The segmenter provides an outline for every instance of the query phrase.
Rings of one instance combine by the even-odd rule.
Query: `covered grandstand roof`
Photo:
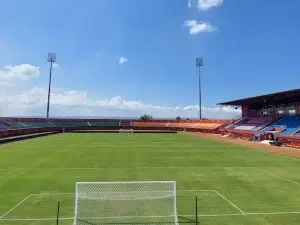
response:
[[[298,102],[300,102],[300,89],[295,89],[293,90],[285,91],[276,93],[263,95],[259,96],[246,98],[220,103],[217,105],[230,106],[244,106],[242,105],[254,106],[273,105],[286,104]]]

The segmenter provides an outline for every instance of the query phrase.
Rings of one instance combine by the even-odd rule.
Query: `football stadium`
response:
[[[162,120],[149,119],[145,120],[32,118],[1,117],[0,122],[0,181],[0,225],[22,224],[24,225],[77,224],[210,224],[218,225],[227,224],[284,224],[297,225],[300,220],[300,179],[297,172],[300,168],[299,160],[300,134],[300,89],[220,103],[223,106],[241,107],[242,111],[241,117],[234,120]]]
[[[0,12],[0,225],[300,225],[300,65],[299,61],[300,41],[300,1],[246,0],[94,0],[87,1],[61,0],[46,1],[40,0],[1,0]]]

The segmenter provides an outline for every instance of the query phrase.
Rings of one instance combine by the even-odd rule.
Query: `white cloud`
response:
[[[52,67],[53,65],[53,68],[60,68],[60,65],[56,63],[53,63]]]
[[[128,59],[122,56],[121,56],[119,60],[119,64],[123,64],[129,61],[128,60]]]
[[[223,0],[198,0],[198,6],[199,10],[207,10],[213,7],[215,7],[220,6],[223,2]]]
[[[143,114],[150,113],[155,117],[166,118],[174,118],[178,116],[193,118],[197,118],[199,106],[187,106],[183,107],[177,106],[165,106],[146,104],[141,101],[123,100],[120,96],[116,96],[109,99],[93,99],[89,97],[87,92],[81,92],[73,90],[65,91],[55,91],[51,95],[51,115],[58,116],[108,116],[112,117],[116,116],[129,117],[138,117]],[[1,94],[0,99],[0,105],[5,105],[2,110],[0,116],[37,116],[44,115],[45,113],[47,98],[47,89],[36,87],[28,91],[19,94],[11,95],[7,95]],[[203,116],[210,118],[231,118],[240,114],[240,111],[229,107],[221,108],[220,107],[210,108],[203,107]]]
[[[201,10],[207,10],[213,7],[215,7],[220,6],[223,2],[223,0],[198,0],[198,8]]]
[[[28,80],[37,76],[39,76],[40,72],[40,71],[39,67],[34,66],[30,64],[22,64],[18,65],[13,65],[15,66],[9,65],[5,66],[1,71],[0,69],[0,82],[6,83],[16,81],[21,81],[19,80],[25,81],[23,80]]]
[[[188,0],[188,8],[191,8],[192,6],[191,0]]]
[[[188,20],[184,22],[184,26],[189,28],[190,32],[191,35],[195,35],[204,32],[213,32],[217,29],[210,24],[208,22],[202,21],[197,22],[196,20]]]

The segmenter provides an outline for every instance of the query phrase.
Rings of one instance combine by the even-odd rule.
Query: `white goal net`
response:
[[[173,224],[177,225],[178,223],[176,204],[176,181],[143,181],[139,182],[76,182],[76,191],[75,208],[74,225],[78,225],[119,224]]]
[[[119,129],[119,133],[133,133],[133,129]]]

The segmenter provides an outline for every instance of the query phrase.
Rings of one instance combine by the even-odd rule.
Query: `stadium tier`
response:
[[[150,122],[144,121],[146,122],[132,122],[132,126],[137,127],[166,127],[168,123],[169,122],[164,122],[156,121]]]
[[[173,122],[175,123],[169,123],[165,126],[168,127],[183,128],[192,128],[197,124],[195,123],[179,123]]]
[[[245,130],[254,131],[258,131],[262,129],[268,125],[273,121],[272,117],[266,116],[258,116],[260,117],[256,117],[244,118],[234,125],[232,128],[238,130]]]
[[[93,122],[91,121],[87,123],[91,124],[89,125],[92,126],[107,127],[118,127],[120,123],[121,122]]]
[[[195,127],[194,128],[210,129],[214,129],[219,127],[224,124],[222,123],[215,123],[211,122],[213,123],[197,123]]]
[[[50,122],[22,122],[22,124],[26,125],[28,127],[54,127],[55,125]]]
[[[127,120],[123,121],[120,121],[119,125],[120,123],[120,126],[125,127],[131,127],[132,126],[132,122]]]
[[[0,130],[6,130],[7,128],[6,123],[5,125],[5,121],[3,121],[0,117]]]
[[[16,123],[12,123],[12,128],[14,129],[27,128],[29,127],[22,122],[14,122]]]
[[[300,115],[291,115],[293,116],[288,116],[281,119],[265,129],[264,132],[275,131],[280,131],[278,132],[282,135],[292,135],[296,133],[300,128]]]
[[[5,125],[1,124],[0,125],[0,130],[6,130],[7,128]]]
[[[170,127],[187,128],[191,128],[208,129],[214,129],[222,125],[222,123],[204,123],[200,122],[186,123],[179,123],[173,122],[175,123],[167,123],[169,124],[165,127]]]
[[[67,122],[62,121],[58,122],[54,121],[50,123],[54,124],[55,126],[62,127],[83,127],[88,126],[90,125],[86,122],[71,122],[65,121]]]

